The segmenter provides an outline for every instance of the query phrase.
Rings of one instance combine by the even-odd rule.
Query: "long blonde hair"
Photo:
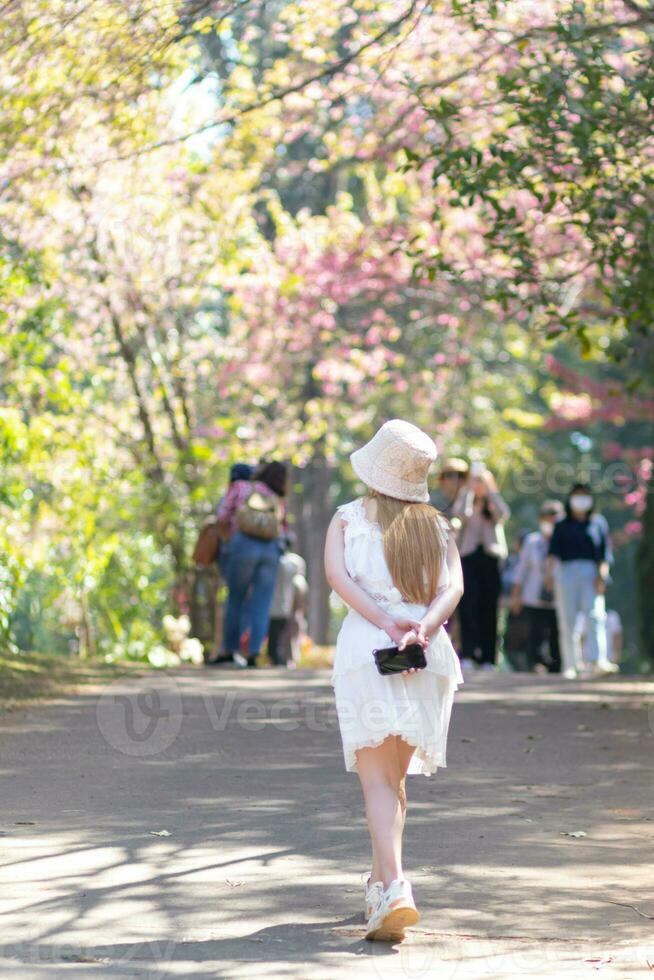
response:
[[[385,557],[393,582],[405,599],[419,604],[429,604],[437,593],[446,551],[445,537],[438,524],[438,511],[430,504],[403,501],[369,489],[368,496],[376,502],[376,520],[382,531]]]

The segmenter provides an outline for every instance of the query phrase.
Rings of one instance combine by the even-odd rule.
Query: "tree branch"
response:
[[[164,477],[164,470],[157,449],[153,427],[148,410],[144,393],[142,389],[138,375],[134,350],[125,337],[121,320],[114,308],[110,298],[106,297],[102,302],[107,312],[117,344],[128,374],[137,405],[137,412],[142,425],[147,448],[154,465],[153,475],[162,481]],[[98,280],[102,283],[106,283],[107,275],[103,269],[102,260],[97,245],[96,237],[93,237],[89,246],[89,250],[98,267]]]
[[[153,427],[150,418],[146,403],[146,399],[139,380],[136,365],[136,358],[132,347],[126,339],[119,316],[116,313],[109,298],[103,302],[108,313],[118,347],[128,373],[137,404],[137,410],[143,429],[148,450],[155,465],[154,473],[159,479],[163,479],[163,467],[157,451]]]
[[[145,345],[153,372],[159,384],[163,406],[170,425],[173,442],[180,455],[185,453],[188,448],[187,442],[180,433],[175,410],[169,388],[168,380],[161,369],[162,356],[156,345],[150,332],[146,327],[145,334]]]
[[[193,429],[193,423],[185,381],[181,361],[182,346],[185,334],[184,315],[176,317],[179,340],[177,351],[177,355],[172,360],[172,368],[171,370],[172,382],[176,395],[181,405],[186,431],[186,437],[187,443],[190,442]]]
[[[289,95],[299,93],[315,82],[322,81],[337,74],[354,61],[366,50],[378,43],[412,17],[418,8],[422,6],[419,16],[422,16],[429,6],[427,0],[420,5],[420,0],[412,0],[404,13],[391,22],[373,37],[359,46],[356,50],[332,63],[313,75],[286,87],[275,89],[266,96],[230,115],[203,125],[181,135],[164,139],[124,154],[106,158],[89,165],[91,167],[100,167],[108,163],[125,161],[168,146],[176,145],[212,129],[233,125],[244,116],[285,98]],[[67,165],[58,172],[67,172],[77,168],[72,165]]]

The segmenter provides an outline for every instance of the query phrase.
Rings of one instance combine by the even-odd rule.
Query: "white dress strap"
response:
[[[360,519],[360,513],[358,505],[360,501],[359,499],[339,505],[336,509],[336,513],[348,524]]]
[[[365,514],[364,503],[362,497],[357,499],[341,505],[336,508],[336,512],[346,523],[345,533],[350,537],[366,536],[372,539],[381,538],[381,528],[375,523],[369,521]]]
[[[439,513],[437,516],[437,522],[440,529],[443,535],[445,543],[447,542],[451,528],[451,525],[448,519],[443,515]]]

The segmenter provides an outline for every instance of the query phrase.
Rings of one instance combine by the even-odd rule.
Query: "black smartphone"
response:
[[[427,664],[424,649],[420,643],[408,644],[402,651],[396,646],[372,650],[379,673],[384,675],[388,674],[399,673],[410,668],[423,669]]]

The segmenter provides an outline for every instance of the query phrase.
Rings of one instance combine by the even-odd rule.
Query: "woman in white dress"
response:
[[[402,869],[402,837],[406,811],[405,777],[410,774],[431,775],[446,764],[446,743],[454,692],[463,679],[458,658],[443,625],[455,610],[463,591],[461,564],[449,523],[428,503],[427,472],[438,451],[430,437],[411,423],[394,419],[383,425],[370,442],[350,456],[354,471],[369,489],[366,496],[339,507],[330,524],[326,537],[325,564],[328,582],[350,607],[337,637],[332,677],[346,770],[357,772],[362,786],[372,846],[372,870],[366,886],[367,939],[402,940],[405,927],[419,921],[411,887]],[[424,648],[427,667],[383,676],[378,672],[372,650],[395,645],[402,647],[417,642]]]

